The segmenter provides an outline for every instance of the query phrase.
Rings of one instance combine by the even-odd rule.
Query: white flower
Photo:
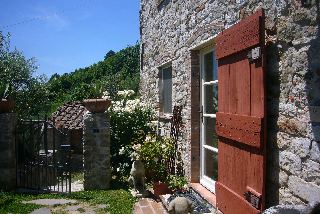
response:
[[[111,100],[109,99],[111,99],[110,95],[108,91],[104,91],[103,94],[102,98],[105,99]]]
[[[153,159],[155,160],[153,161],[158,162],[159,159],[157,157]]]
[[[149,135],[147,135],[145,141],[146,142],[151,141],[152,137]]]
[[[141,144],[135,144],[134,146],[133,144],[133,148],[135,151],[139,151],[141,147]]]
[[[122,96],[124,95],[124,91],[119,91],[118,90],[117,95]]]
[[[121,155],[125,154],[125,148],[123,146],[119,151],[119,155]]]
[[[126,90],[122,91],[118,91],[117,94],[118,96],[125,97],[129,97],[133,95],[134,95],[135,92],[132,90]]]

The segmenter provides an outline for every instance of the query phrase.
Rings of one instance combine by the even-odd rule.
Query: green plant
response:
[[[138,152],[139,152],[140,157],[144,163],[147,171],[152,172],[153,175],[151,179],[154,181],[166,181],[169,174],[168,165],[171,157],[174,151],[174,144],[172,139],[159,136],[155,134],[148,134],[145,140],[141,146]]]
[[[95,84],[92,85],[91,88],[90,98],[102,98],[103,94],[103,93],[105,90],[104,83],[101,81],[96,81]]]
[[[187,186],[188,182],[186,178],[183,176],[171,175],[170,174],[168,178],[168,182],[170,189],[172,189],[174,191],[185,189],[189,188]]]
[[[134,100],[128,100],[125,102],[122,101],[124,100],[114,101],[109,112],[110,116],[111,130],[111,160],[113,172],[114,175],[118,175],[120,177],[125,177],[129,174],[132,162],[132,160],[130,157],[132,142],[137,142],[137,139],[141,138],[140,142],[143,142],[147,133],[151,131],[151,129],[148,125],[153,118],[153,111],[149,108],[145,107],[141,105],[138,99]]]
[[[4,36],[0,30],[0,87],[0,91],[2,98],[15,97],[18,92],[26,89],[30,83],[30,81],[32,78],[32,73],[36,70],[37,66],[35,65],[35,61],[33,58],[29,59],[26,59],[21,52],[16,49],[10,50],[10,34],[5,35]]]

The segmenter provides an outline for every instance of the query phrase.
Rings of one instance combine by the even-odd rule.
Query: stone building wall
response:
[[[282,0],[277,1],[241,0],[224,1],[216,0],[165,0],[159,5],[157,0],[141,0],[140,24],[141,38],[141,77],[140,92],[144,101],[159,109],[159,67],[168,62],[172,62],[173,84],[172,105],[183,105],[183,117],[184,131],[180,139],[180,147],[183,153],[184,166],[186,175],[191,181],[197,179],[193,172],[199,168],[197,162],[191,161],[200,153],[193,147],[199,137],[199,127],[192,124],[198,117],[198,106],[192,104],[199,90],[198,86],[193,81],[200,81],[194,77],[194,72],[199,66],[197,51],[190,51],[195,47],[232,25],[261,7],[265,8],[266,16],[267,53],[268,139],[267,186],[267,205],[282,203],[307,203],[313,200],[320,200],[320,79],[320,43],[318,26],[320,19],[319,0],[294,0],[290,1]],[[168,120],[162,117],[159,129],[164,133],[168,133]]]

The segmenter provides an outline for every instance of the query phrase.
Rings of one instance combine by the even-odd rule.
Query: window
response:
[[[172,67],[171,65],[169,66],[165,66],[161,68],[160,69],[160,110],[162,114],[171,114],[172,112]]]
[[[171,0],[157,0],[157,6],[159,11],[163,8],[170,3]]]

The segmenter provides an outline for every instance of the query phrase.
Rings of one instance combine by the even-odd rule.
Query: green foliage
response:
[[[121,90],[130,89],[136,91],[139,89],[139,80],[140,76],[139,71],[139,43],[133,46],[130,46],[118,52],[110,51],[106,54],[104,60],[85,68],[78,69],[71,73],[62,75],[54,74],[50,79],[47,84],[52,98],[51,101],[52,112],[57,107],[64,103],[71,101],[82,101],[83,99],[90,98],[100,97],[103,91],[107,90],[112,98],[116,96],[117,91]]]
[[[15,110],[20,117],[25,117],[35,113],[40,113],[47,110],[47,101],[49,97],[49,94],[45,84],[46,81],[44,77],[34,77],[32,76],[35,71],[37,67],[33,58],[27,60],[22,53],[15,48],[12,51],[10,48],[10,35],[4,36],[0,30],[0,94],[1,98],[9,98],[15,100],[16,105]]]
[[[140,157],[144,163],[147,171],[152,172],[154,181],[166,181],[169,174],[168,165],[170,158],[173,154],[174,150],[174,144],[172,139],[159,136],[155,134],[148,134],[145,140],[141,146],[139,150]]]
[[[171,190],[175,191],[180,190],[188,187],[185,186],[189,183],[188,182],[187,179],[183,176],[171,175],[170,174],[167,181]]]
[[[120,149],[132,144],[130,143],[139,136],[141,132],[146,133],[150,131],[148,124],[152,119],[153,115],[152,111],[149,109],[139,107],[129,111],[124,110],[122,111],[117,111],[112,107],[110,112],[111,134],[111,163],[113,170],[113,174],[123,177],[128,176],[132,162],[132,161],[127,153],[119,153]]]
[[[0,213],[5,213],[26,214],[31,212],[35,209],[40,208],[41,206],[33,204],[26,204],[20,203],[24,200],[29,200],[33,199],[33,196],[28,194],[18,194],[14,193],[0,192]]]
[[[54,111],[63,104],[70,101],[81,101],[87,98],[94,98],[101,97],[103,91],[108,91],[111,98],[115,97],[118,90],[131,89],[138,92],[139,84],[139,44],[128,47],[118,52],[110,51],[106,54],[105,59],[88,67],[78,69],[71,73],[61,75],[55,74],[47,81],[44,76],[34,77],[33,74],[37,68],[34,58],[26,59],[21,52],[16,49],[10,50],[10,35],[4,36],[0,30],[0,98],[11,98],[15,100],[16,106],[15,112],[21,117],[28,117],[39,114],[49,113]]]
[[[10,50],[10,33],[6,36],[2,35],[2,33],[0,30],[0,77],[1,91],[4,87],[8,86],[8,90],[6,94],[0,93],[4,98],[11,97],[15,97],[18,92],[28,87],[32,74],[36,68],[34,59],[26,59],[21,52],[16,49]]]

